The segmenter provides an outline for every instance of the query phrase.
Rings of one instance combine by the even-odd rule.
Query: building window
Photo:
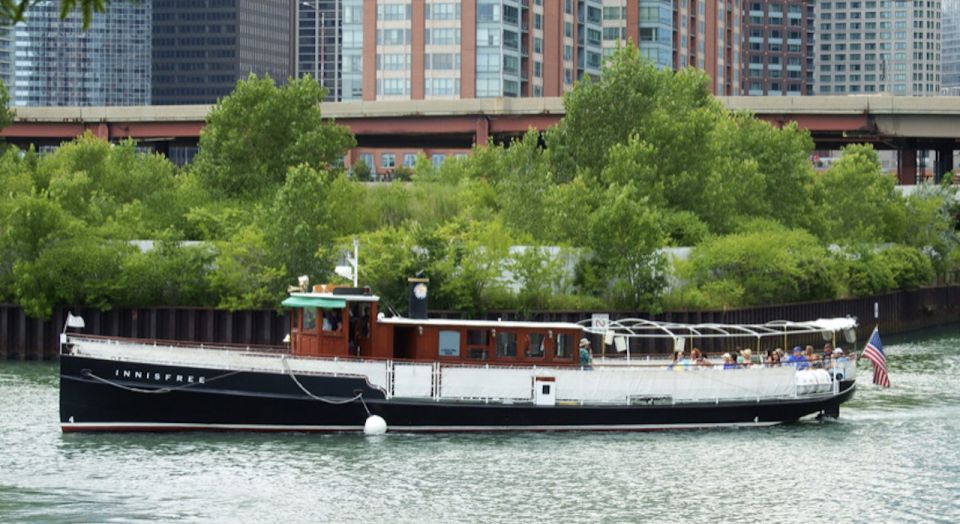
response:
[[[384,169],[393,169],[396,165],[396,159],[395,154],[391,153],[382,153],[381,156],[381,167]]]

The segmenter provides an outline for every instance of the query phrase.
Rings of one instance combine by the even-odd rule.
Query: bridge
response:
[[[721,102],[730,109],[747,111],[778,126],[793,121],[811,133],[818,150],[834,150],[850,143],[872,143],[877,149],[897,150],[900,183],[912,183],[916,180],[918,151],[935,151],[937,175],[953,169],[953,151],[960,148],[960,97],[898,97],[880,95],[872,96],[762,97],[720,97]],[[492,99],[393,101],[323,103],[322,113],[349,127],[357,137],[358,148],[351,153],[351,161],[356,159],[358,152],[390,150],[425,150],[464,151],[474,144],[505,140],[521,135],[531,127],[542,130],[556,124],[564,114],[561,98],[497,98]],[[109,141],[130,138],[168,154],[175,148],[195,148],[210,105],[193,106],[59,107],[16,108],[17,120],[0,133],[7,141],[19,145],[55,146],[88,131]]]

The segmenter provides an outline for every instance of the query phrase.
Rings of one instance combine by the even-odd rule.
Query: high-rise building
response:
[[[0,29],[0,81],[2,81],[8,92],[12,106],[15,92],[13,88],[14,78],[15,55],[14,40],[14,32],[12,26],[2,26]]]
[[[942,88],[946,94],[955,95],[960,95],[960,0],[943,0],[942,37]]]
[[[233,91],[237,81],[253,73],[260,75],[268,74],[280,84],[295,73],[295,24],[297,4],[291,0],[153,0],[153,75],[152,96],[154,104],[210,104]]]
[[[297,5],[297,31],[296,77],[309,75],[317,79],[327,90],[327,101],[362,99],[363,0],[300,0]]]
[[[711,77],[713,92],[718,95],[739,95],[741,79],[742,2],[738,0],[603,0],[603,50],[608,54],[619,45],[630,42],[638,46],[643,56],[659,67],[677,70],[686,67],[694,67],[704,70]]]
[[[364,100],[558,96],[570,88],[576,80],[588,75],[599,75],[602,63],[602,0],[468,0],[454,1],[372,0],[362,4],[363,27],[348,28],[345,21],[343,32],[355,42],[362,39],[362,59],[357,63],[343,66],[352,73],[362,67],[362,92]],[[344,61],[349,53],[348,38],[344,36]]]
[[[61,20],[59,0],[49,0],[32,4],[25,20],[15,26],[14,82],[10,90],[16,106],[89,106],[148,105],[151,100],[150,35],[151,1],[110,3],[105,13],[93,15],[89,28],[84,29],[81,16],[76,11]]]
[[[815,82],[817,94],[830,95],[836,94],[885,93],[896,95],[934,95],[939,93],[941,81],[941,0],[846,0],[818,2],[816,9],[816,33]]]
[[[812,94],[812,84],[808,85],[808,65],[812,65],[813,55],[808,56],[808,52],[812,53],[812,44],[808,40],[812,35],[811,0],[773,0],[765,2],[750,1],[746,15],[745,29],[747,40],[744,52],[744,66],[743,91],[745,95],[792,96]]]

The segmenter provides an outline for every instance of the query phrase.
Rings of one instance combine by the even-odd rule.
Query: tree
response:
[[[825,211],[822,237],[825,241],[849,244],[873,244],[896,238],[895,231],[906,218],[902,197],[895,191],[895,178],[882,172],[876,151],[869,145],[851,145],[844,148],[841,159],[819,178],[817,186],[819,204]]]
[[[708,307],[732,307],[759,304],[775,304],[795,301],[831,298],[837,294],[839,274],[833,258],[812,234],[802,230],[789,229],[771,224],[765,229],[716,237],[695,248],[687,264],[682,266],[681,276],[687,278],[690,285],[701,293]]]
[[[661,218],[658,210],[650,207],[634,185],[629,184],[621,188],[610,186],[600,207],[586,218],[590,234],[592,254],[586,261],[587,265],[581,281],[588,293],[605,297],[614,307],[638,310],[657,308],[657,300],[665,284],[664,271],[664,260],[657,250],[664,245],[664,235],[660,227]]]
[[[10,100],[8,90],[4,83],[0,80],[0,130],[1,130],[7,127],[15,121],[16,114],[13,110],[9,108]]]
[[[651,63],[641,59],[638,48],[629,42],[610,57],[599,79],[594,82],[588,78],[578,82],[573,90],[564,95],[565,116],[557,126],[547,132],[546,141],[559,181],[571,181],[580,168],[597,174],[602,167],[609,148],[627,141],[631,135],[638,134],[641,140],[648,140],[645,130],[659,128],[650,121],[683,121],[687,116],[719,105],[709,93],[709,76],[690,67],[677,73],[658,69]],[[696,155],[700,148],[685,149],[687,155]]]
[[[311,76],[295,79],[278,88],[268,74],[261,78],[252,73],[247,80],[240,80],[231,94],[219,100],[209,114],[199,142],[199,152],[194,162],[194,169],[209,187],[228,197],[249,197],[271,192],[284,183],[288,168],[302,164],[318,170],[326,170],[339,165],[348,149],[355,146],[355,140],[347,128],[322,119],[320,104],[326,92]]]

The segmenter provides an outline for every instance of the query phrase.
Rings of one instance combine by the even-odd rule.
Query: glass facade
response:
[[[942,39],[942,87],[944,94],[955,95],[960,95],[960,0],[945,0],[943,4]]]
[[[74,12],[61,21],[59,1],[39,1],[31,7],[25,21],[15,26],[14,86],[10,89],[16,106],[93,106],[148,105],[151,101],[151,43],[150,30],[152,1],[110,3],[105,13],[93,15],[89,29],[83,30],[81,16]]]
[[[301,77],[307,75],[317,78],[327,90],[327,101],[336,101],[362,98],[362,0],[300,0],[297,5],[297,39],[296,74]]]
[[[638,44],[642,55],[660,68],[673,68],[674,64],[673,59],[674,26],[673,21],[673,2],[666,0],[639,0],[639,39]],[[703,63],[698,66],[703,68]]]
[[[294,73],[293,57],[295,4],[285,0],[209,0],[190,2],[179,0],[153,0],[153,75],[152,98],[154,104],[211,104],[232,91],[238,79],[246,78],[250,73],[268,74],[280,84]]]

